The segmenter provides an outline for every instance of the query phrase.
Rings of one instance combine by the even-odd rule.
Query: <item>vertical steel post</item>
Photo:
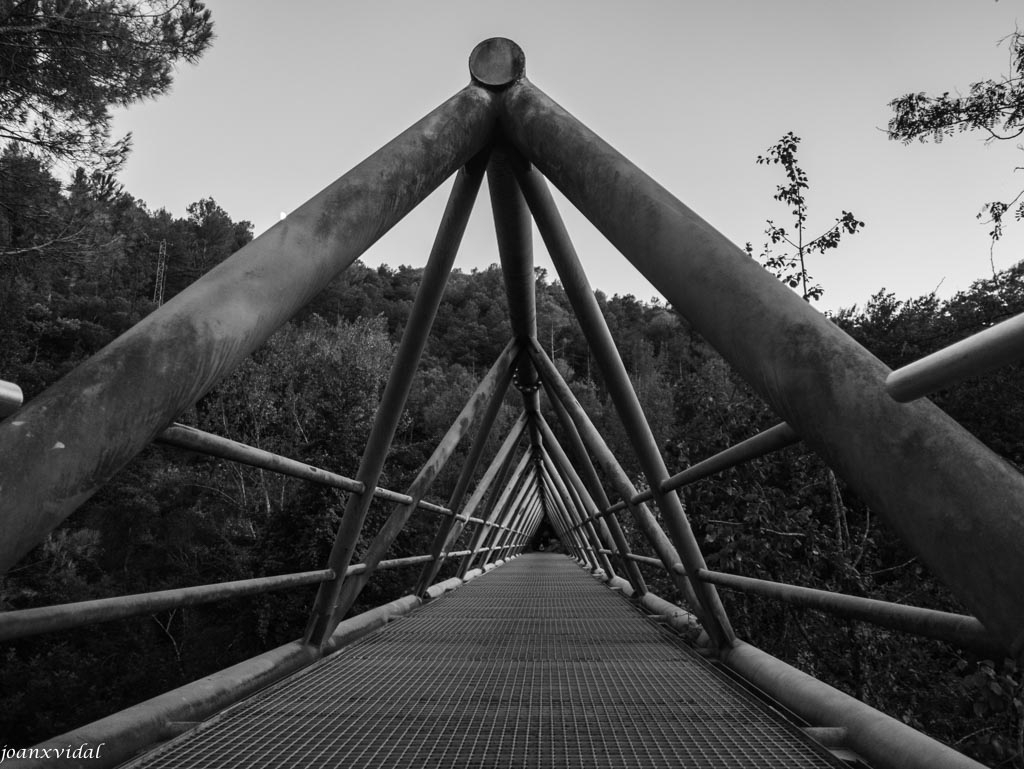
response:
[[[499,140],[493,146],[487,174],[498,248],[506,291],[510,322],[513,338],[525,344],[536,337],[536,302],[531,217],[509,163],[519,153]],[[531,361],[525,356],[519,362],[514,380],[517,388],[522,392],[525,410],[530,414],[540,413],[537,376]],[[536,426],[530,423],[531,445],[536,447],[540,441]]]
[[[884,385],[889,369],[668,192],[523,78],[505,90],[502,126],[508,137],[689,321],[799,435],[876,510],[982,622],[1019,657],[1024,652],[1024,477],[927,400],[900,405],[887,396]]]
[[[519,346],[511,340],[478,386],[407,490],[407,494],[413,499],[408,503],[395,505],[389,517],[373,539],[362,556],[362,562],[367,566],[366,571],[345,578],[334,613],[339,619],[344,617],[373,575],[375,569],[405,525],[436,478],[446,465],[481,410],[490,410],[495,398],[500,402],[509,383],[513,363],[519,352]],[[454,520],[449,517],[442,517],[441,525]]]
[[[414,593],[418,595],[426,591],[433,582],[444,562],[442,554],[459,538],[465,521],[458,515],[465,494],[472,480],[503,402],[512,374],[513,359],[511,355],[502,368],[500,380],[489,396],[489,401],[480,421],[471,447],[462,467],[454,489],[446,506],[456,514],[453,518],[445,518],[441,521],[431,546],[430,553],[435,559],[424,565]],[[509,343],[517,351],[522,348],[513,340]]]
[[[0,515],[0,574],[13,564],[117,472],[175,418],[208,391],[436,187],[483,148],[493,132],[498,105],[492,92],[471,84],[163,306],[0,424],[0,487],[4,492]]]
[[[475,489],[474,494],[467,506],[467,515],[471,509],[475,511],[483,502],[484,496],[490,490],[487,503],[481,513],[484,523],[480,524],[474,534],[469,547],[470,553],[463,558],[458,569],[457,577],[463,578],[470,569],[479,549],[497,523],[496,503],[505,486],[514,460],[516,447],[525,429],[527,417],[525,410],[510,430],[494,459]]]
[[[433,322],[480,184],[486,156],[486,152],[458,172],[393,364],[356,477],[368,491],[361,495],[350,495],[337,531],[327,568],[332,568],[339,577],[320,586],[303,642],[321,647],[328,640],[338,620],[335,608],[339,599],[344,578],[372,499],[370,491],[376,487]]]
[[[670,476],[588,280],[540,172],[524,167],[517,167],[517,177],[571,304],[575,310],[582,330],[604,376],[606,385],[649,483],[673,541],[690,575],[707,566],[679,499],[674,491],[662,492],[659,485]],[[719,646],[730,644],[734,637],[723,605],[713,585],[690,582],[709,620],[709,634]]]
[[[549,395],[549,401],[569,441],[569,448],[575,461],[575,466],[582,474],[582,478],[593,502],[600,511],[607,510],[611,505],[600,479],[577,429],[561,400]],[[616,514],[597,520],[605,538],[615,542],[615,548],[620,559],[621,571],[626,574],[637,597],[643,596],[647,591],[646,583],[638,566],[630,557],[630,548]]]

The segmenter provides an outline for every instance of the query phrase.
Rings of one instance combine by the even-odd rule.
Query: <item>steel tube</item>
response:
[[[751,460],[798,443],[800,439],[788,424],[781,423],[716,454],[666,479],[661,485],[661,490],[665,492],[677,489],[717,473],[744,463]]]
[[[517,178],[583,332],[603,374],[606,386],[657,502],[670,536],[688,571],[693,572],[705,567],[704,559],[686,516],[681,501],[674,492],[660,492],[659,486],[668,476],[668,471],[591,287],[545,182],[535,168],[517,168]],[[698,583],[692,587],[703,609],[709,635],[719,647],[731,642],[733,634],[725,609],[712,586]]]
[[[13,611],[0,612],[0,641],[69,629],[189,606],[319,583],[334,578],[334,571],[321,570],[144,593]]]
[[[499,140],[493,148],[487,174],[499,255],[506,291],[510,322],[513,338],[524,344],[536,336],[536,306],[532,227],[530,215],[509,164],[516,151]],[[516,385],[522,392],[525,410],[531,414],[538,413],[537,376],[530,359],[524,357],[518,364],[515,379]],[[531,423],[530,429],[533,444],[538,443],[535,429]]]
[[[580,555],[590,564],[592,569],[604,568],[606,559],[599,554],[600,547],[585,532],[572,530],[572,523],[579,518],[573,514],[575,506],[572,502],[569,491],[553,466],[549,455],[545,452],[541,454],[542,462],[539,466],[542,479],[548,491],[552,510],[557,512],[557,516],[553,516],[552,521],[556,517],[560,520],[562,534],[573,542]]]
[[[508,346],[509,358],[501,361],[496,383],[487,389],[487,402],[476,429],[473,441],[465,458],[454,488],[448,500],[448,508],[458,511],[462,506],[463,499],[475,474],[511,380],[513,363],[522,348],[512,339]],[[440,523],[429,552],[437,559],[432,565],[424,566],[413,594],[421,594],[434,580],[445,559],[441,559],[441,554],[453,546],[461,534],[465,523],[461,518],[455,517]]]
[[[364,493],[364,486],[357,481],[298,461],[181,424],[175,424],[160,433],[156,438],[155,442],[228,460],[358,494]],[[410,505],[414,499],[409,495],[377,487],[373,493],[374,498]],[[449,516],[453,515],[452,510],[419,499],[417,508]]]
[[[496,104],[493,93],[471,84],[442,105],[84,363],[0,425],[0,486],[5,494],[0,519],[0,574],[11,566],[119,470],[175,418],[209,390],[453,172],[470,160],[487,142],[495,124]]]
[[[616,544],[605,526],[605,530],[599,532],[591,517],[597,512],[597,507],[581,478],[544,418],[540,416],[538,421],[545,447],[550,458],[553,471],[562,477],[567,492],[572,494],[577,502],[579,511],[579,523],[572,526],[586,531],[589,539],[593,542],[602,558],[602,565],[609,577],[615,577],[616,573],[604,549]]]
[[[510,342],[478,385],[446,433],[442,438],[409,487],[410,502],[394,508],[363,554],[363,561],[372,565],[382,559],[404,527],[418,504],[446,465],[481,410],[487,408],[497,392],[503,395],[511,375],[511,366],[517,354],[516,344]],[[372,575],[368,573],[353,580],[348,580],[342,587],[335,610],[335,617],[342,617],[349,611]],[[423,585],[424,590],[431,584],[432,580]],[[448,518],[446,522],[455,522],[453,516]],[[449,505],[446,509],[454,509]]]
[[[488,154],[486,149],[458,172],[444,212],[382,396],[355,479],[367,487],[376,487],[401,416],[423,351],[480,185]],[[350,562],[372,500],[368,495],[349,496],[326,567],[342,576]],[[321,645],[326,642],[339,619],[337,606],[345,576],[321,585],[313,607],[305,637],[307,643]]]
[[[745,593],[764,596],[792,604],[862,621],[893,630],[947,642],[976,651],[988,658],[1002,660],[1006,655],[1006,648],[990,635],[981,623],[973,617],[909,606],[878,600],[724,573],[702,569],[695,579]]]
[[[664,568],[664,564],[659,559],[650,557],[633,554],[629,554],[628,558],[636,562]]]
[[[899,405],[885,393],[887,367],[529,82],[523,79],[504,90],[502,128],[512,141],[617,248],[803,439],[876,511],[1016,657],[1024,651],[1024,503],[1024,477],[927,401]]]
[[[0,379],[0,420],[2,420],[18,411],[23,403],[23,393],[21,389],[17,384]]]
[[[507,482],[513,467],[516,448],[526,427],[527,413],[523,411],[507,435],[503,444],[484,477],[478,485],[476,491],[482,498],[473,504],[484,504],[483,514],[486,524],[475,530],[470,546],[474,553],[462,561],[458,570],[458,576],[463,577],[470,569],[476,558],[476,553],[492,535],[501,529],[497,502],[507,487]],[[490,475],[494,465],[498,467],[496,474]],[[489,488],[483,488],[485,479]],[[482,503],[486,495],[486,503]]]
[[[970,377],[975,377],[1024,358],[1024,314],[1020,314],[933,353],[890,373],[885,381],[885,389],[892,398],[899,402],[907,402],[952,385]]]
[[[542,384],[551,400],[559,400],[569,414],[587,448],[604,471],[616,493],[628,500],[638,494],[632,483],[554,365],[537,343],[532,343],[528,349],[542,376]],[[642,504],[627,506],[638,527],[660,559],[678,591],[689,607],[699,614],[702,610],[690,583],[684,576],[673,571],[672,566],[681,560],[673,544],[661,528],[648,508]]]
[[[888,716],[742,641],[736,641],[732,647],[722,652],[720,661],[743,678],[813,725],[846,727],[849,746],[877,769],[983,769],[982,765],[895,719]]]
[[[618,520],[614,516],[605,521],[600,514],[600,510],[609,507],[609,501],[597,472],[577,429],[561,401],[557,399],[549,398],[550,403],[568,440],[568,448],[573,460],[571,464],[578,472],[597,510],[592,516],[607,541],[615,542],[616,555],[620,560],[622,568],[636,594],[641,596],[647,592],[646,583],[640,571],[633,562],[624,557],[630,553],[629,546]]]

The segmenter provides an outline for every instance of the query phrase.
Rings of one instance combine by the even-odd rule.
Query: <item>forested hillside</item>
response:
[[[166,253],[166,300],[252,238],[249,223],[235,221],[211,199],[190,205],[185,219],[149,210],[106,176],[80,173],[64,186],[35,157],[9,148],[0,158],[0,233],[5,253],[0,264],[0,377],[19,383],[29,399],[155,307],[158,255]],[[9,609],[322,568],[345,495],[156,445],[146,451],[0,582],[0,608]],[[422,271],[412,267],[370,269],[356,263],[231,376],[179,418],[182,422],[353,476]],[[87,721],[299,636],[305,623],[312,592],[302,590],[194,608],[8,644],[0,676],[0,716],[8,743],[25,744]],[[942,609],[960,609],[866,507],[813,456],[796,447],[685,489],[685,503],[711,568]],[[739,635],[912,724],[996,764],[1019,751],[1021,679],[1011,663],[981,662],[944,646],[724,592]],[[778,422],[670,306],[599,293],[599,300],[672,472]],[[501,271],[495,266],[483,271],[453,272],[381,485],[403,491],[510,336]],[[945,301],[931,295],[903,302],[885,291],[832,319],[893,367],[898,366],[1024,309],[1023,269],[1015,267]],[[538,336],[631,474],[640,475],[561,287],[537,271]],[[935,401],[1018,467],[1024,460],[1019,431],[1022,404],[1019,366],[936,395]],[[357,610],[406,592],[417,573],[397,571],[373,579]],[[419,515],[388,554],[390,558],[425,551],[435,522]],[[444,503],[458,470],[457,460],[434,487],[430,500]],[[512,391],[494,433],[500,437],[517,414],[519,395]],[[658,593],[675,597],[653,572],[648,575]],[[386,511],[374,508],[367,530],[372,534]],[[650,551],[628,526],[635,551]]]

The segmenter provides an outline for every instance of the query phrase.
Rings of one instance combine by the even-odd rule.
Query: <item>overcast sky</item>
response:
[[[883,286],[906,299],[938,289],[944,297],[991,273],[987,229],[975,218],[983,202],[1012,198],[1024,185],[1024,156],[1014,143],[984,144],[980,136],[965,134],[942,143],[903,145],[885,139],[889,100],[910,91],[966,90],[972,81],[1008,72],[1008,48],[997,44],[1018,24],[1019,3],[987,0],[691,0],[451,1],[210,0],[218,38],[198,65],[180,68],[172,94],[120,113],[115,129],[134,133],[134,150],[120,178],[127,190],[150,205],[183,217],[187,203],[211,196],[234,218],[251,220],[259,234],[469,82],[467,58],[476,43],[493,36],[510,37],[525,50],[529,79],[735,242],[762,244],[765,218],[784,225],[787,211],[771,197],[782,178],[780,168],[755,165],[755,159],[788,130],[803,138],[798,159],[810,177],[810,232],[826,229],[846,209],[867,224],[837,251],[812,258],[809,271],[826,288],[821,310],[862,304]],[[593,284],[607,292],[649,298],[656,293],[587,222],[563,205],[563,213]],[[424,265],[447,194],[448,183],[363,257],[368,264]],[[456,266],[468,270],[498,261],[487,197],[482,193]],[[996,269],[1017,263],[1024,240],[1023,223],[995,249]],[[538,237],[536,264],[550,266]]]

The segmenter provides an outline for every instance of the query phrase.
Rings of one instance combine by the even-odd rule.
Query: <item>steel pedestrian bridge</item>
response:
[[[526,79],[524,54],[514,42],[496,37],[477,46],[470,58],[471,84],[23,407],[15,384],[0,386],[0,572],[12,567],[153,440],[346,492],[347,500],[329,559],[320,570],[0,613],[0,642],[302,585],[319,586],[303,638],[50,740],[41,746],[105,744],[102,767],[135,760],[138,766],[795,767],[863,761],[877,769],[935,769],[980,766],[959,753],[738,639],[716,589],[722,586],[957,645],[997,659],[1024,656],[1024,477],[922,396],[1022,356],[1024,323],[1016,318],[894,373]],[[455,179],[360,465],[350,476],[173,422],[442,182]],[[972,614],[957,615],[709,570],[677,492],[680,488],[797,441],[816,452],[899,536]],[[670,475],[546,182],[552,181],[780,416],[779,425]],[[512,338],[405,492],[379,488],[385,462],[470,212],[486,175],[508,301]],[[549,252],[645,478],[638,490],[537,340],[532,238],[535,225]],[[413,567],[408,596],[353,618],[349,612],[375,572]],[[389,550],[412,514],[437,516],[437,529],[428,553],[388,559]],[[484,453],[509,387],[521,393],[522,412],[492,457]],[[446,501],[429,501],[431,486],[464,439],[470,445]],[[571,557],[527,553],[530,540],[546,521]],[[652,594],[639,565],[660,568],[677,604]],[[390,503],[390,516],[377,532],[363,532],[373,500]],[[626,521],[646,552],[634,552],[623,530]],[[445,564],[456,577],[436,582]],[[360,538],[371,540],[355,563]]]
[[[130,766],[259,769],[263,767],[548,767],[560,769],[719,767],[776,767],[780,769],[847,766],[679,639],[564,555],[533,553],[514,559],[214,718]]]

